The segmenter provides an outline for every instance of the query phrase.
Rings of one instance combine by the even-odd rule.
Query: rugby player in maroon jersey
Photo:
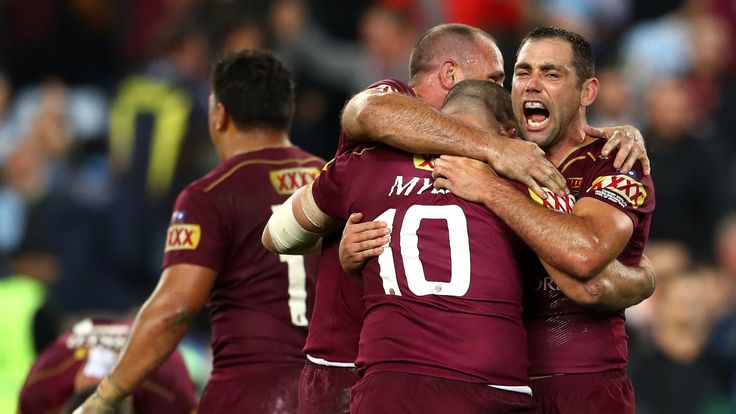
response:
[[[328,165],[316,181],[294,195],[274,216],[264,232],[264,242],[271,250],[287,252],[294,233],[315,240],[337,220],[343,220],[359,209],[368,217],[389,221],[397,229],[383,255],[368,263],[363,273],[364,300],[366,308],[357,363],[363,379],[351,390],[351,413],[536,412],[527,386],[526,341],[521,316],[522,283],[516,259],[519,240],[491,214],[478,204],[464,202],[445,192],[432,190],[431,159],[382,145],[358,146],[352,151],[341,155]],[[499,134],[513,128],[513,115],[508,94],[498,85],[487,81],[466,80],[457,84],[447,97],[443,112],[460,119],[474,119],[478,126]],[[285,215],[292,215],[288,220],[280,220]]]
[[[212,327],[213,371],[198,407],[198,413],[293,413],[298,411],[298,379],[305,361],[302,352],[308,318],[308,294],[312,291],[316,262],[307,267],[309,260],[301,256],[274,256],[260,245],[260,236],[274,206],[280,204],[298,188],[312,181],[323,165],[322,160],[290,144],[288,134],[294,109],[294,86],[290,72],[270,52],[251,50],[224,57],[214,65],[209,113],[210,134],[221,163],[207,175],[189,185],[178,197],[168,232],[161,278],[158,286],[137,316],[129,341],[116,365],[78,412],[106,412],[139,385],[175,348],[193,318],[207,302]]]
[[[86,319],[75,324],[72,330],[64,334],[40,353],[32,366],[20,392],[18,410],[22,414],[34,414],[68,412],[75,407],[72,399],[91,393],[90,387],[95,386],[110,370],[130,333],[130,322]],[[132,400],[128,402],[134,411],[142,413],[155,412],[178,414],[190,414],[196,407],[195,387],[189,375],[181,355],[177,350],[131,394]],[[80,404],[83,400],[78,400],[76,404]]]
[[[502,57],[492,38],[481,30],[466,25],[448,24],[430,29],[419,41],[411,56],[411,84],[421,100],[409,98],[413,93],[412,88],[402,82],[394,80],[380,81],[354,97],[348,105],[342,120],[350,125],[361,127],[351,129],[363,140],[381,140],[401,146],[402,141],[422,142],[423,133],[434,127],[446,141],[438,151],[470,155],[481,154],[497,163],[497,168],[510,176],[528,183],[539,191],[541,196],[547,196],[533,180],[560,193],[563,187],[556,177],[556,172],[549,170],[533,156],[536,148],[519,141],[508,143],[495,133],[488,133],[467,126],[432,109],[440,106],[450,88],[462,79],[487,79],[500,84],[504,79]],[[358,379],[352,367],[358,348],[357,338],[362,324],[361,288],[339,268],[337,256],[339,237],[333,234],[323,239],[320,265],[318,281],[314,317],[310,322],[310,332],[304,349],[308,359],[300,383],[300,407],[303,413],[348,412],[348,388]],[[631,139],[620,140],[622,136],[636,136],[629,127],[603,131],[592,130],[593,133],[611,137],[608,142],[611,148],[622,145],[619,155],[645,155],[642,147],[631,147]],[[338,154],[348,150],[357,142],[342,130]],[[460,142],[454,137],[447,137],[447,128],[468,139]],[[384,234],[385,229],[366,229],[367,234]],[[362,216],[356,215],[349,219],[358,222]],[[394,96],[393,92],[400,92],[408,96]],[[404,123],[411,119],[415,123]]]
[[[653,273],[646,272],[637,277],[612,280],[598,276],[601,270],[617,259],[622,265],[635,266],[641,262],[655,203],[653,182],[638,162],[627,172],[617,169],[610,158],[602,155],[603,143],[584,132],[586,109],[596,98],[599,82],[594,76],[592,48],[580,35],[558,28],[537,28],[524,38],[517,54],[512,91],[514,110],[523,138],[539,144],[564,175],[572,192],[570,198],[560,200],[553,195],[544,201],[520,192],[495,176],[484,163],[453,157],[444,157],[436,162],[436,185],[466,199],[484,204],[506,222],[538,255],[550,275],[538,271],[526,292],[525,320],[529,341],[530,373],[535,396],[544,413],[635,413],[633,387],[625,372],[628,356],[623,310],[651,295],[654,289]]]

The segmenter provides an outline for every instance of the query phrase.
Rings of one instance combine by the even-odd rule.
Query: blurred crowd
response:
[[[548,23],[581,32],[594,46],[601,91],[589,117],[593,126],[633,124],[643,132],[651,158],[658,199],[647,251],[657,270],[658,288],[653,298],[628,311],[632,376],[637,392],[638,413],[736,413],[736,137],[727,124],[736,117],[736,0],[357,0],[346,2],[319,0],[37,0],[0,0],[0,275],[0,330],[32,328],[24,344],[0,344],[0,390],[24,379],[27,361],[3,362],[8,354],[26,348],[26,359],[70,322],[89,315],[123,314],[140,305],[157,281],[166,228],[175,196],[188,182],[204,174],[217,163],[207,131],[208,68],[212,59],[223,52],[256,47],[273,49],[295,70],[299,96],[291,140],[309,151],[330,160],[336,149],[340,109],[347,97],[376,80],[391,77],[408,80],[408,55],[421,32],[441,22],[459,22],[481,27],[496,37],[505,57],[508,84],[519,39],[531,28]],[[195,355],[207,347],[206,326],[190,334]]]

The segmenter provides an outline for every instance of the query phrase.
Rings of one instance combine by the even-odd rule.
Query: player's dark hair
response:
[[[295,103],[294,83],[291,71],[277,58],[271,52],[264,50],[246,50],[226,55],[214,64],[212,72],[212,83],[215,99],[224,106],[226,112],[239,128],[264,128],[280,130],[289,130],[294,113]]]
[[[595,76],[595,65],[593,52],[591,44],[584,38],[578,34],[561,28],[549,26],[545,26],[536,28],[524,37],[521,42],[516,54],[517,59],[520,49],[528,42],[534,40],[553,38],[557,38],[566,41],[571,45],[573,64],[578,79],[577,86],[580,87],[584,81]]]
[[[502,126],[504,130],[509,130],[517,127],[512,107],[511,98],[509,92],[499,85],[491,81],[466,79],[457,83],[448,93],[443,104],[443,109],[451,106],[466,107],[479,107],[488,114],[490,119],[494,119]]]
[[[438,56],[450,56],[454,53],[461,53],[464,51],[463,44],[472,44],[479,38],[486,38],[495,42],[492,36],[486,32],[478,28],[463,24],[442,24],[429,29],[420,39],[415,46],[412,51],[410,59],[410,75],[412,78],[434,68],[435,60]]]

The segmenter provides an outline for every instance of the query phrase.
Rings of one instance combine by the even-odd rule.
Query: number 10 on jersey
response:
[[[454,205],[413,205],[407,209],[399,229],[399,249],[409,289],[416,296],[434,295],[461,296],[466,294],[470,286],[470,276],[471,270],[469,241],[467,220],[461,207]],[[446,221],[449,235],[449,244],[451,263],[451,277],[449,282],[428,281],[425,276],[424,268],[419,255],[419,241],[417,232],[423,219],[438,219]],[[386,294],[402,295],[397,279],[397,272],[395,266],[393,246],[385,246],[383,253],[377,258],[384,290]],[[373,220],[386,222],[393,232],[398,226],[394,227],[394,223],[397,209],[393,208],[385,211]]]

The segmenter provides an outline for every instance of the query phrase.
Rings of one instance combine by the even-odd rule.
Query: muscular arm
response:
[[[495,213],[525,241],[540,258],[556,268],[580,280],[589,280],[599,273],[620,254],[633,232],[633,223],[625,214],[603,202],[590,198],[583,198],[576,203],[571,214],[563,214],[549,209],[535,202],[498,177],[485,165],[472,160],[444,156],[435,162],[435,186],[448,189],[462,198],[483,204]]]
[[[341,117],[342,128],[352,138],[359,141],[376,141],[415,153],[460,155],[488,162],[498,173],[523,183],[542,197],[547,197],[539,186],[544,186],[558,194],[564,194],[566,190],[565,181],[553,165],[545,159],[543,151],[535,144],[517,139],[511,139],[470,126],[441,113],[419,99],[397,93],[385,93],[375,89],[368,89],[356,95],[346,104]]]
[[[618,311],[637,304],[651,296],[656,286],[654,270],[647,258],[643,257],[639,266],[626,266],[616,260],[610,263],[601,273],[586,281],[580,281],[556,269],[544,261],[542,263],[549,274],[563,293],[578,304],[605,311]]]
[[[187,264],[178,264],[165,269],[156,288],[139,312],[133,325],[129,339],[111,373],[102,381],[97,390],[85,403],[78,412],[103,412],[118,403],[136,388],[172,354],[195,316],[205,304],[216,277],[216,271],[205,267]]]

